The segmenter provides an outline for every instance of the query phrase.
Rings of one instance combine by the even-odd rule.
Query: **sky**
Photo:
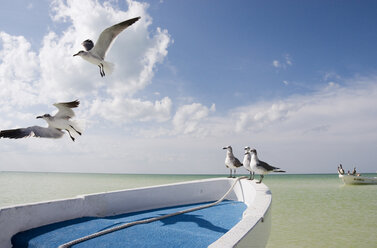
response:
[[[347,171],[356,166],[359,172],[377,172],[377,29],[377,1],[330,1],[326,0],[304,1],[295,0],[279,1],[174,0],[144,1],[124,0],[96,1],[92,0],[68,1],[13,0],[2,3],[0,11],[0,130],[47,124],[36,116],[57,111],[52,104],[80,99],[80,105],[75,111],[75,120],[84,132],[73,143],[67,134],[59,139],[26,138],[0,140],[0,171],[33,171],[94,173],[221,174],[229,173],[224,163],[226,152],[221,147],[232,145],[235,156],[242,161],[245,146],[256,148],[260,159],[291,173],[335,173],[340,162]],[[96,41],[101,31],[107,27],[136,16],[141,16],[140,20],[119,35],[106,56],[106,60],[115,64],[114,73],[101,78],[98,67],[72,55],[83,49],[80,43],[88,38]],[[246,169],[240,168],[237,173],[247,173]]]

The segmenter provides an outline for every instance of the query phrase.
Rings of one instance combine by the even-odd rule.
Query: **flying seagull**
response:
[[[260,181],[256,183],[261,183],[264,177],[264,175],[269,173],[270,172],[284,172],[286,171],[279,169],[281,168],[274,167],[265,162],[258,159],[257,152],[255,149],[249,149],[251,148],[245,150],[251,154],[250,165],[250,170],[253,174],[254,176],[254,173],[260,174]]]
[[[0,138],[6,138],[15,139],[27,137],[57,138],[63,137],[64,132],[61,130],[66,130],[70,136],[73,142],[75,139],[71,134],[73,131],[81,135],[81,134],[74,125],[74,124],[70,119],[75,116],[74,111],[71,109],[78,107],[80,101],[76,100],[71,102],[55,103],[54,106],[58,108],[58,112],[53,116],[49,114],[45,114],[42,116],[37,116],[36,119],[42,118],[48,123],[48,127],[34,126],[29,127],[25,128],[12,129],[8,130],[0,130]]]
[[[98,65],[100,72],[101,77],[105,77],[105,71],[111,73],[113,69],[113,64],[104,60],[107,52],[111,44],[120,32],[121,33],[124,29],[130,26],[142,17],[137,17],[122,22],[114,25],[103,30],[98,39],[95,45],[92,40],[88,39],[83,42],[82,43],[86,51],[82,50],[72,56],[80,56],[84,59],[93,64]]]
[[[225,159],[225,163],[226,167],[230,169],[230,179],[232,176],[232,169],[234,169],[233,177],[235,177],[236,168],[241,167],[242,165],[240,161],[235,157],[234,156],[232,151],[232,147],[231,146],[227,146],[222,148],[227,150],[227,154]]]

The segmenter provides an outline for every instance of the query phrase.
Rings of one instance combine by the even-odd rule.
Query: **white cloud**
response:
[[[323,78],[325,81],[332,80],[340,80],[342,79],[340,75],[339,76],[336,72],[330,71],[332,72],[328,72],[324,73]]]
[[[215,104],[212,104],[210,108],[206,107],[199,103],[193,103],[193,104],[181,106],[177,111],[173,119],[173,123],[175,132],[184,134],[201,133],[203,132],[203,128],[199,127],[199,124],[207,118],[210,112],[215,112]]]
[[[249,131],[257,132],[275,123],[283,121],[288,118],[290,114],[297,111],[302,107],[303,103],[299,102],[282,101],[275,103],[266,103],[259,106],[253,106],[243,107],[239,109],[237,114],[234,115],[238,116],[236,123],[236,131],[241,132],[246,130]]]
[[[141,121],[139,122],[152,121],[163,122],[170,119],[170,115],[172,104],[171,99],[167,97],[164,98],[160,101],[155,101],[154,103],[150,101],[143,101],[139,99],[125,98],[120,98],[116,97],[113,99],[102,100],[98,99],[94,100],[90,110],[91,116],[94,118],[100,116],[105,119],[109,120],[119,125],[130,122]]]
[[[285,57],[285,63],[289,66],[293,65],[292,64],[292,60],[289,54],[287,54],[283,57]]]
[[[272,65],[276,68],[281,69],[279,68],[285,69],[289,66],[292,66],[293,64],[291,56],[289,54],[285,54],[283,60],[284,58],[284,61],[274,60],[273,59]]]
[[[38,59],[36,53],[32,51],[30,43],[22,36],[12,36],[4,32],[0,32],[0,41],[2,45],[2,49],[0,51],[0,74],[2,75],[0,78],[0,103],[3,104],[24,106],[36,101],[38,92],[34,83],[38,74]]]
[[[278,60],[274,60],[273,63],[272,63],[275,68],[280,68],[281,66],[280,62]]]
[[[262,103],[238,108],[232,116],[237,119],[236,131],[241,132],[258,132],[275,131],[279,133],[303,133],[309,130],[314,130],[318,127],[327,126],[327,134],[343,133],[343,135],[348,136],[356,133],[360,134],[368,130],[374,130],[373,126],[377,121],[373,114],[377,114],[377,109],[373,106],[377,106],[377,86],[376,79],[372,78],[367,82],[363,82],[359,79],[357,79],[346,87],[342,87],[337,84],[331,82],[321,90],[313,94],[297,96],[292,96],[282,100]],[[351,127],[356,129],[349,133]],[[365,129],[366,125],[369,128]]]
[[[75,1],[56,0],[51,3],[51,18],[58,24],[64,22],[68,25],[61,33],[57,33],[52,30],[44,36],[41,48],[37,51],[33,51],[29,42],[23,36],[14,36],[1,32],[0,37],[2,48],[0,52],[0,72],[2,76],[0,80],[0,101],[11,106],[13,111],[23,111],[18,106],[31,106],[42,103],[48,106],[55,102],[72,100],[78,98],[82,101],[81,109],[89,107],[91,101],[96,107],[100,101],[115,107],[107,109],[103,106],[98,110],[103,118],[112,121],[124,118],[124,122],[141,121],[167,121],[170,117],[170,110],[172,103],[167,96],[154,103],[133,98],[134,94],[144,89],[152,80],[156,66],[163,61],[167,54],[167,49],[170,43],[170,36],[167,30],[158,27],[154,30],[150,30],[152,20],[147,11],[149,4],[128,0],[128,11],[122,11],[113,7],[111,1],[100,2],[91,0]],[[107,54],[106,60],[116,64],[114,73],[103,78],[100,77],[98,67],[72,55],[82,49],[81,42],[89,38],[95,42],[103,29],[118,22],[131,18],[137,16],[141,16],[140,20],[120,34]],[[95,106],[90,109],[95,112]]]

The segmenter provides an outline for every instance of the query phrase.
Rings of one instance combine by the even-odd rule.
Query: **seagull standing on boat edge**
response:
[[[47,128],[39,126],[33,126],[25,128],[12,129],[8,130],[0,130],[0,138],[4,138],[17,139],[27,137],[57,138],[63,137],[64,133],[62,130],[66,130],[73,142],[75,139],[71,134],[73,131],[80,135],[81,135],[81,131],[80,133],[75,126],[74,122],[69,119],[75,116],[74,112],[71,108],[77,108],[80,102],[77,100],[71,102],[55,103],[54,106],[58,108],[58,112],[53,116],[49,114],[45,114],[42,116],[36,116],[37,119],[41,118],[45,120],[48,124]]]
[[[243,161],[243,165],[250,173],[250,175],[249,180],[253,180],[254,179],[254,175],[255,173],[253,169],[252,169],[250,165],[251,163],[251,156],[250,149],[251,151],[250,147],[247,146],[244,148],[245,152]]]
[[[121,33],[124,29],[130,26],[142,17],[137,17],[122,22],[114,25],[102,31],[95,45],[92,40],[88,39],[83,42],[82,43],[86,51],[82,50],[72,56],[79,56],[91,63],[99,66],[101,78],[105,76],[105,71],[111,73],[113,69],[113,64],[104,60],[107,52],[111,44],[120,32]]]
[[[251,155],[250,166],[250,168],[253,173],[260,174],[260,181],[256,183],[261,183],[264,177],[264,175],[269,173],[270,172],[284,172],[286,171],[282,170],[279,168],[272,166],[265,162],[258,159],[257,152],[255,149],[250,149],[249,147],[249,151]]]
[[[225,163],[226,167],[230,169],[230,179],[232,176],[232,169],[234,169],[233,177],[235,177],[236,169],[237,168],[242,166],[242,163],[235,157],[234,156],[232,151],[232,147],[230,146],[226,146],[228,147],[223,147],[223,149],[227,149],[227,154],[225,159]]]

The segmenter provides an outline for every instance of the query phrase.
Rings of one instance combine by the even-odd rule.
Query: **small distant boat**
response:
[[[101,247],[106,244],[106,247],[133,247],[209,247],[213,248],[238,247],[265,247],[269,237],[271,225],[270,207],[272,198],[270,190],[263,184],[257,184],[253,181],[241,179],[216,178],[141,188],[85,195],[73,198],[0,208],[0,248],[33,247],[72,247],[65,245],[84,236],[118,227],[122,223],[138,222],[166,215],[174,214],[182,209],[190,208],[213,202],[219,204],[205,209],[178,215],[154,222],[138,225],[108,233],[80,243],[80,247]]]
[[[343,184],[356,185],[374,184],[377,184],[377,177],[369,177],[353,175],[342,174],[344,175],[339,174],[339,178],[345,183]]]

